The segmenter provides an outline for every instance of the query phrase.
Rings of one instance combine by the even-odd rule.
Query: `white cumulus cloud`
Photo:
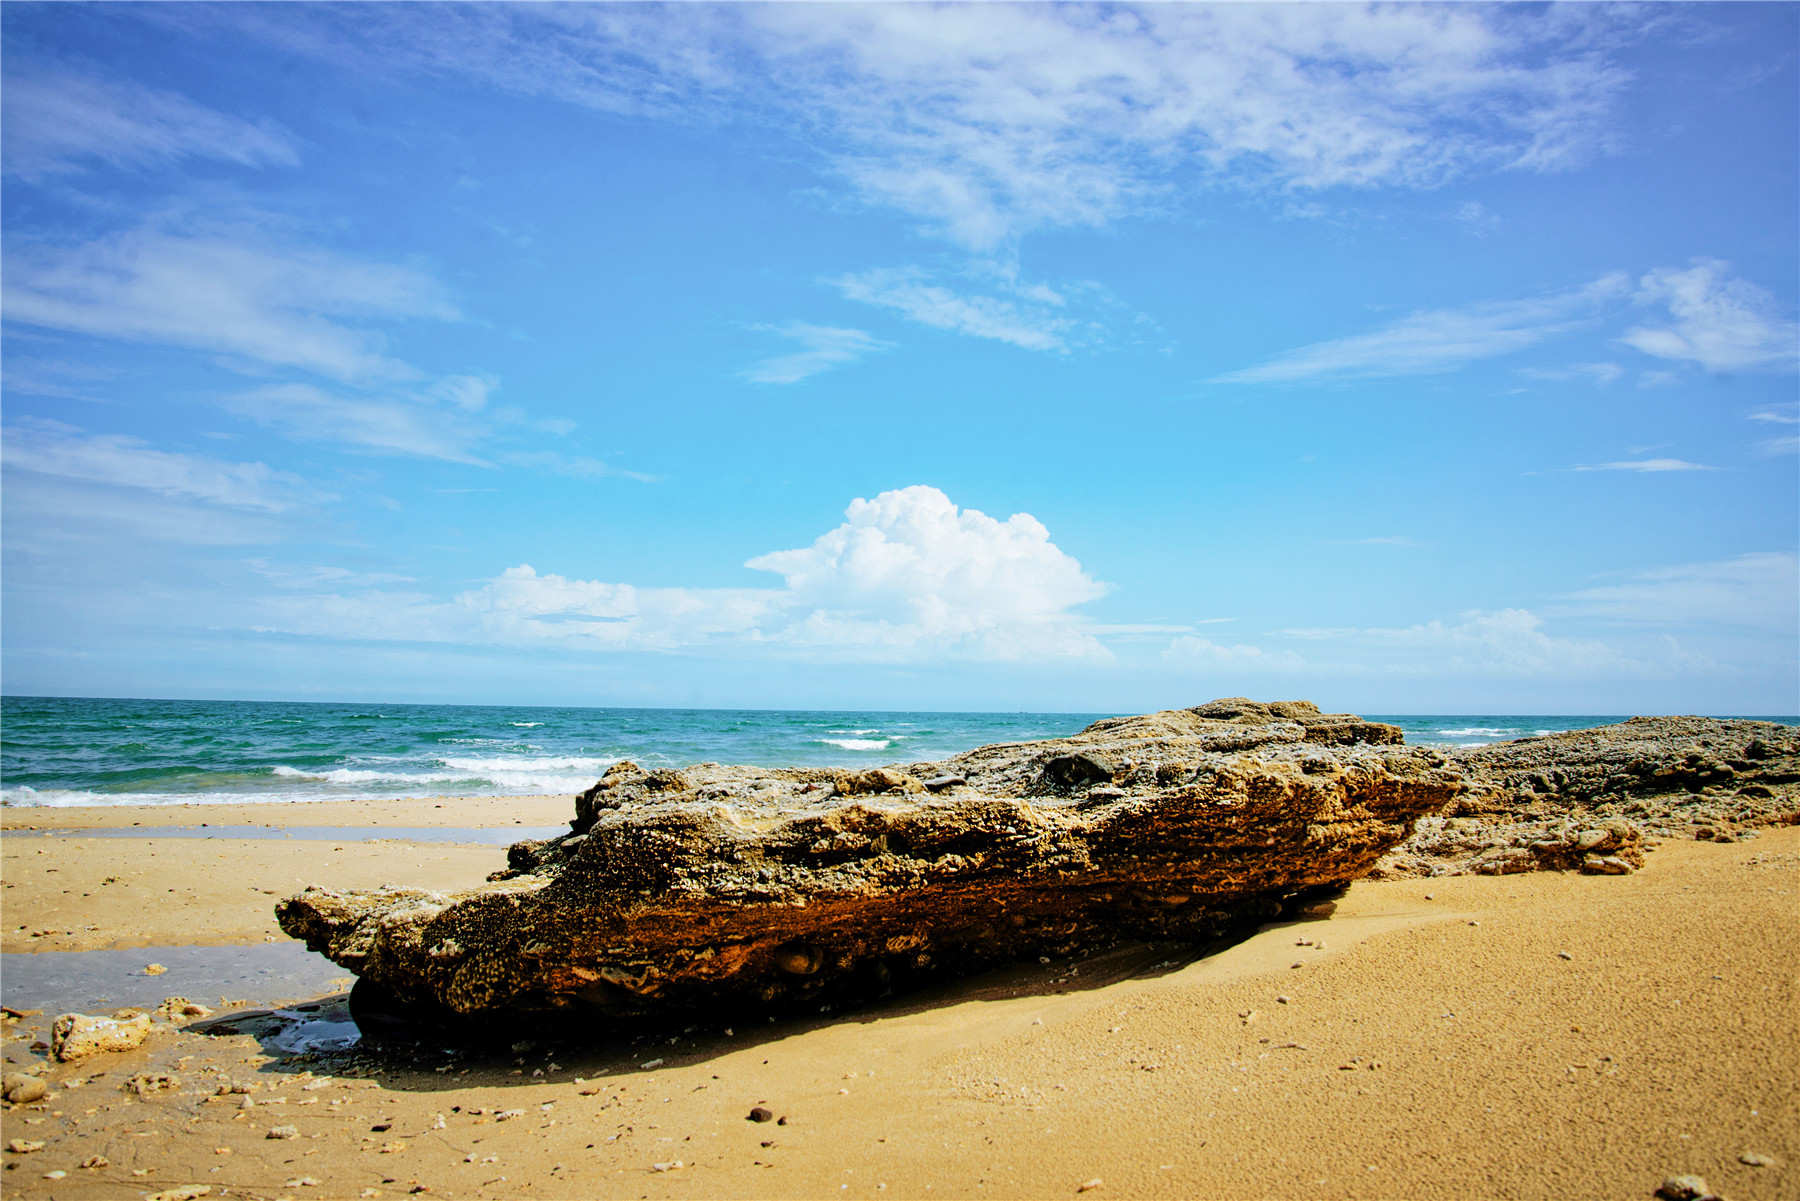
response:
[[[448,601],[394,593],[283,598],[270,606],[265,628],[335,637],[556,646],[602,650],[673,651],[705,646],[847,662],[907,662],[940,659],[1007,660],[1110,657],[1075,607],[1107,591],[1052,542],[1044,525],[1024,513],[1002,521],[957,506],[935,487],[915,486],[852,502],[842,523],[805,547],[761,555],[745,565],[783,576],[783,588],[644,588],[627,583],[575,579],[520,564]]]

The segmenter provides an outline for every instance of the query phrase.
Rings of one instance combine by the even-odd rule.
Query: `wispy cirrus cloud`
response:
[[[1800,350],[1800,325],[1779,315],[1772,295],[1748,281],[1729,277],[1729,264],[1704,258],[1689,268],[1651,270],[1634,287],[1623,272],[1609,273],[1585,285],[1521,300],[1488,301],[1461,307],[1418,312],[1376,331],[1321,342],[1284,352],[1263,363],[1212,377],[1211,383],[1244,384],[1307,383],[1439,374],[1458,370],[1475,362],[1517,352],[1618,316],[1627,305],[1664,305],[1670,317],[1666,326],[1633,326],[1619,335],[1620,342],[1651,356],[1694,363],[1710,371],[1793,368]],[[1523,368],[1525,376],[1553,382],[1584,378],[1605,386],[1626,374],[1620,364],[1596,361],[1559,368]],[[1639,386],[1655,387],[1678,382],[1671,372],[1645,372]]]
[[[68,423],[38,418],[24,418],[7,427],[0,439],[0,456],[9,472],[25,471],[85,483],[133,489],[239,509],[283,513],[335,499],[299,476],[258,462],[232,462],[196,454],[157,450],[139,438],[113,434],[90,434]]]
[[[1748,415],[1748,420],[1776,427],[1800,425],[1800,404],[1791,403],[1787,405],[1776,405]],[[1800,450],[1800,431],[1791,430],[1760,440],[1756,445],[1757,452],[1764,455],[1790,454]]]
[[[1606,386],[1623,377],[1625,370],[1618,364],[1610,362],[1592,362],[1588,363],[1573,363],[1561,368],[1520,368],[1520,374],[1528,378],[1549,382],[1567,382],[1577,380],[1586,380],[1600,386]]]
[[[1376,660],[1379,668],[1354,667],[1350,670],[1390,674],[1572,677],[1601,674],[1631,678],[1667,674],[1670,663],[1631,658],[1600,640],[1559,638],[1544,631],[1545,620],[1527,609],[1510,608],[1491,612],[1469,611],[1453,622],[1435,620],[1399,628],[1295,628],[1275,631],[1276,635],[1322,646],[1335,646]],[[1698,665],[1687,656],[1681,660],[1687,666]]]
[[[1395,6],[1153,6],[1140,9],[1074,5],[554,7],[495,6],[262,9],[164,15],[165,20],[231,20],[291,49],[386,74],[409,68],[606,111],[701,123],[754,118],[794,131],[853,200],[908,216],[922,231],[978,253],[994,252],[1035,230],[1088,226],[1165,211],[1193,189],[1223,187],[1305,192],[1338,187],[1428,186],[1483,170],[1558,171],[1608,147],[1614,106],[1630,75],[1608,59],[1617,17],[1608,10]]]
[[[407,265],[358,259],[311,247],[285,245],[256,231],[179,232],[145,226],[81,244],[11,244],[5,260],[3,302],[7,322],[121,340],[181,346],[260,364],[299,369],[344,382],[415,380],[424,373],[387,353],[382,333],[347,321],[458,320],[461,314],[445,289],[428,273]]]
[[[6,101],[1,119],[4,173],[34,181],[102,164],[125,169],[170,165],[185,159],[199,158],[251,167],[299,165],[294,139],[271,121],[253,122],[205,107],[177,93],[154,88],[92,70],[42,63],[8,52],[4,82]]]
[[[1730,265],[1718,260],[1701,258],[1685,269],[1665,268],[1647,273],[1640,282],[1637,298],[1641,303],[1666,305],[1670,319],[1667,324],[1637,326],[1625,332],[1623,342],[1654,357],[1691,362],[1712,373],[1760,369],[1791,370],[1800,358],[1800,325],[1780,313],[1773,295],[1747,280],[1729,278]]]
[[[1020,279],[1015,265],[979,259],[949,276],[920,267],[878,268],[825,280],[847,299],[887,309],[910,321],[936,329],[1006,343],[1026,350],[1062,352],[1105,344],[1112,335],[1102,318],[1105,311],[1119,308],[1111,293],[1097,283],[1081,282],[1057,286]]]
[[[297,381],[261,387],[224,396],[217,402],[228,411],[278,431],[298,441],[332,445],[360,452],[449,461],[484,467],[493,464],[477,452],[491,428],[474,411],[444,403],[429,392],[360,394]]]
[[[1520,351],[1592,321],[1607,302],[1620,300],[1631,292],[1628,278],[1615,272],[1582,286],[1522,300],[1491,301],[1460,308],[1418,312],[1375,332],[1318,343],[1286,352],[1264,363],[1217,376],[1208,382],[1246,384],[1322,382],[1447,373],[1477,361]]]
[[[753,383],[774,384],[792,384],[829,370],[856,362],[869,355],[892,349],[893,345],[858,329],[821,326],[795,321],[777,325],[761,325],[754,328],[794,341],[802,347],[798,351],[761,360],[741,373],[743,378]]]
[[[1576,466],[1572,470],[1579,472],[1604,471],[1623,471],[1641,473],[1656,473],[1706,471],[1717,470],[1713,467],[1675,458],[1653,458],[1649,459],[1619,461],[1597,464]]]
[[[1641,572],[1623,582],[1601,585],[1564,594],[1549,612],[1635,623],[1679,625],[1693,623],[1735,625],[1792,633],[1800,622],[1800,560],[1790,551],[1745,553],[1729,559],[1682,565]]]

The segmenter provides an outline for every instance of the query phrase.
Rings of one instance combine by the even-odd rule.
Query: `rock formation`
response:
[[[1413,836],[1380,861],[1377,876],[1500,874],[1546,869],[1571,869],[1619,875],[1644,865],[1643,850],[1663,837],[1694,837],[1727,841],[1753,836],[1756,825],[1800,824],[1800,728],[1767,722],[1691,717],[1636,717],[1619,724],[1450,751],[1450,763],[1461,771],[1468,789],[1441,814],[1421,819]]]
[[[1463,787],[1438,751],[1404,746],[1399,729],[1293,702],[1262,705],[1238,699],[1177,711],[1097,722],[1073,738],[985,746],[943,761],[857,771],[701,765],[659,772],[620,762],[578,799],[569,835],[510,847],[509,868],[456,895],[397,889],[345,893],[311,888],[277,906],[282,928],[411,1008],[469,1015],[497,1009],[595,1011],[607,1015],[696,1007],[811,1009],[875,997],[889,989],[1027,956],[1067,954],[1125,938],[1198,940],[1267,919],[1360,877],[1410,832],[1417,817],[1445,809]]]

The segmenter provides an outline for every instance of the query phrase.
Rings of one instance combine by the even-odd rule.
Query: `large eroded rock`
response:
[[[1295,702],[1267,705],[1232,699],[1193,709],[1101,721],[1072,738],[985,746],[947,760],[857,772],[702,765],[652,773],[622,762],[579,798],[568,836],[510,847],[509,868],[455,895],[398,889],[346,893],[311,888],[277,906],[282,929],[406,1002],[471,1014],[494,1009],[594,1009],[611,1014],[718,1005],[764,1009],[863,1000],[896,986],[1031,955],[1068,953],[1129,937],[1196,940],[1277,915],[1288,901],[1354,881],[1408,834],[1415,819],[1455,800],[1462,784],[1437,751],[1403,746],[1397,729]]]

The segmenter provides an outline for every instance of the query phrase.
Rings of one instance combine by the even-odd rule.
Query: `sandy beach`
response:
[[[49,1096],[5,1113],[3,1141],[42,1148],[4,1154],[8,1197],[133,1197],[193,1186],[242,1197],[505,1196],[1031,1197],[1071,1195],[1286,1197],[1646,1197],[1669,1175],[1697,1173],[1728,1199],[1794,1197],[1800,1079],[1800,829],[1786,827],[1738,844],[1668,841],[1629,877],[1540,874],[1358,882],[1328,920],[1274,925],[1207,958],[1169,947],[1127,946],[1079,961],[1020,965],[850,1014],[747,1028],[726,1013],[681,1032],[606,1030],[553,1043],[521,1025],[513,1052],[293,1053],[276,1032],[344,1015],[341,995],[244,997],[231,1023],[161,1024],[142,1049],[48,1068]],[[338,803],[145,810],[19,810],[4,814],[5,951],[118,949],[259,943],[278,938],[270,907],[302,885],[458,887],[503,864],[504,848],[420,842],[46,836],[44,831],[124,824],[420,827],[550,825],[567,818],[568,799],[437,798],[372,806]],[[7,1021],[7,1072],[38,1063],[53,1012]],[[162,1072],[178,1082],[141,1099],[121,1087],[135,1075]],[[320,1007],[260,1018],[276,1001]],[[786,1123],[746,1120],[758,1105]]]

